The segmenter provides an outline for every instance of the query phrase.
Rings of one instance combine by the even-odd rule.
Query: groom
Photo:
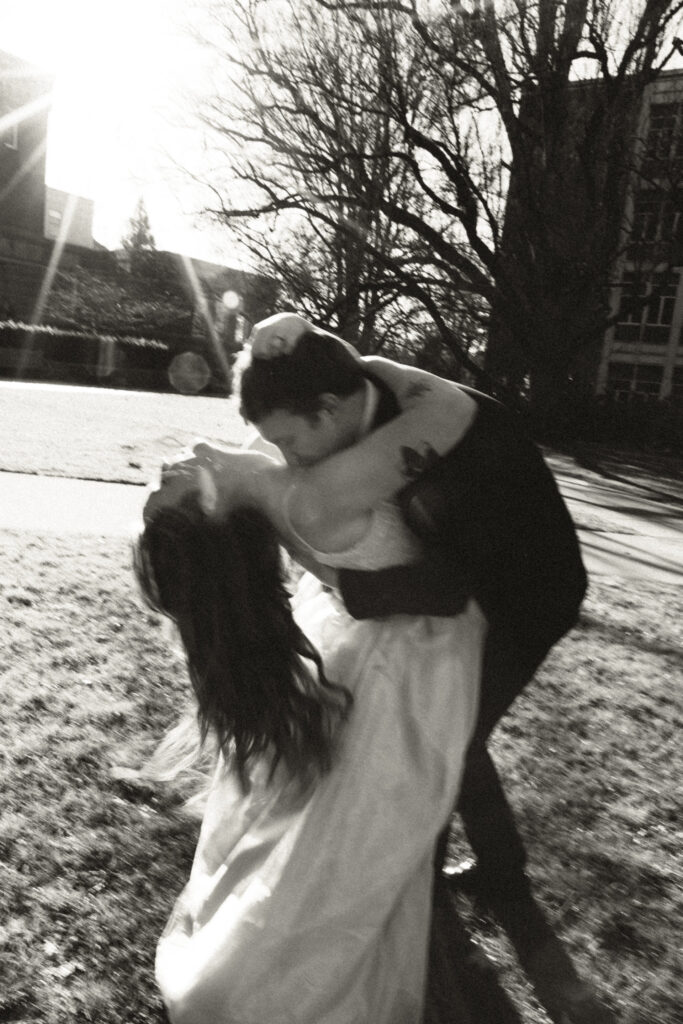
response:
[[[490,397],[454,384],[461,408],[461,439],[443,458],[400,444],[405,484],[397,496],[408,525],[425,543],[425,558],[420,564],[370,572],[342,570],[337,581],[348,610],[355,618],[374,618],[394,614],[457,614],[474,595],[488,618],[490,634],[485,653],[479,719],[459,806],[478,864],[462,883],[478,889],[483,897],[526,890],[524,850],[484,743],[496,723],[531,678],[551,647],[576,623],[587,581],[572,520],[551,474],[536,447],[522,433],[513,416]],[[266,441],[278,447],[289,465],[310,466],[366,437],[393,420],[395,438],[401,412],[396,396],[381,375],[388,360],[362,359],[339,338],[316,330],[295,314],[279,314],[255,326],[250,361],[242,370],[240,388],[241,412]]]
[[[551,474],[537,449],[520,431],[513,416],[489,397],[458,386],[462,437],[444,457],[419,455],[415,447],[401,446],[405,483],[397,496],[408,525],[425,541],[423,562],[374,572],[340,570],[338,584],[347,609],[357,619],[399,614],[456,615],[474,595],[488,618],[489,633],[484,652],[479,717],[466,762],[458,808],[477,862],[456,873],[458,882],[489,905],[509,933],[528,970],[551,944],[553,959],[558,941],[532,899],[525,870],[526,852],[485,743],[494,726],[532,677],[552,646],[575,624],[587,583],[573,524]],[[393,391],[382,378],[382,360],[360,360],[339,338],[313,330],[302,318],[283,313],[257,325],[253,334],[252,357],[241,376],[241,411],[266,441],[276,444],[290,465],[309,466],[362,439],[381,438],[383,424],[401,424],[401,410]],[[608,1019],[570,1007],[572,992],[538,992],[548,1009],[570,1021]],[[549,965],[553,985],[574,990],[579,983],[569,964]],[[440,868],[446,852],[446,835],[436,858]]]

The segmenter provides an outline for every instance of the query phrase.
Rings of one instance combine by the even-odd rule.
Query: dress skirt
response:
[[[346,686],[354,696],[353,708],[341,731],[332,769],[302,796],[280,769],[269,783],[266,764],[255,765],[250,792],[244,795],[233,773],[219,761],[209,795],[191,875],[160,940],[156,960],[156,976],[173,1024],[420,1024],[424,1004],[435,840],[449,818],[459,791],[465,752],[475,724],[485,619],[474,601],[456,618],[402,616],[359,622],[350,618],[335,595],[308,579],[296,604],[296,619],[323,656],[327,677]]]

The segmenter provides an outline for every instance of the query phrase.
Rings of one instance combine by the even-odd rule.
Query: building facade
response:
[[[45,166],[46,156],[47,124],[52,86],[52,79],[18,58],[0,51],[0,227],[38,237],[43,235]]]
[[[62,241],[85,248],[91,249],[95,247],[93,236],[94,203],[92,199],[74,195],[46,185],[45,192],[45,211],[44,234],[47,239]]]
[[[47,186],[45,182],[48,118],[53,80],[11,54],[0,53],[0,331],[0,375],[42,380],[80,380],[110,386],[169,386],[189,394],[208,389],[222,394],[230,384],[232,359],[253,321],[271,312],[277,284],[259,275],[175,254],[153,251],[146,254],[141,281],[119,257],[93,240],[94,201]],[[111,336],[153,339],[144,352],[163,352],[150,367],[134,346],[113,342]],[[48,325],[62,335],[37,332],[41,340],[28,342],[24,324]],[[84,333],[97,336],[107,359],[91,358],[98,345],[79,343]],[[69,362],[68,353],[79,352],[78,358]]]
[[[618,401],[641,400],[669,400],[683,405],[683,70],[664,74],[648,88],[642,113],[640,136],[643,146],[638,184],[630,198],[623,255],[617,269],[619,285],[614,296],[613,310],[616,322],[607,331],[597,374],[596,393],[613,395]],[[653,295],[649,304],[643,306],[642,297]]]
[[[40,290],[49,256],[49,248],[44,241],[45,169],[47,141],[47,125],[52,85],[52,79],[13,55],[0,51],[0,318],[30,316]]]

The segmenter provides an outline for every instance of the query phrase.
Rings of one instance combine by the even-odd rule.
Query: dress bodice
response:
[[[332,567],[373,570],[399,564],[407,564],[419,558],[420,548],[419,542],[404,523],[398,506],[391,502],[383,502],[370,513],[369,527],[363,536],[351,547],[339,552],[323,552],[306,545],[318,563]]]

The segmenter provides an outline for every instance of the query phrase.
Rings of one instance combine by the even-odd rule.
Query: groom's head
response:
[[[241,371],[240,390],[240,410],[245,419],[255,425],[264,439],[277,446],[290,465],[311,465],[357,441],[364,408],[366,374],[362,361],[339,339],[325,332],[311,330],[302,335],[289,353],[268,358],[252,358]]]

